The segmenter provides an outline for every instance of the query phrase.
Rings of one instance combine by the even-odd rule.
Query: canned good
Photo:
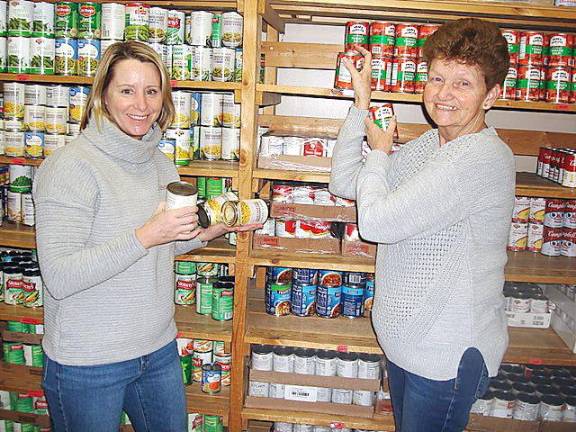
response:
[[[28,38],[19,36],[8,37],[7,46],[7,54],[8,58],[7,71],[10,73],[17,73],[24,74],[29,72],[31,59],[30,56],[30,43]]]
[[[516,30],[508,29],[501,29],[502,35],[506,40],[508,48],[508,52],[510,57],[510,65],[516,65],[518,61],[518,56],[520,44],[520,32]]]
[[[423,94],[425,86],[428,80],[428,66],[426,62],[420,58],[416,64],[416,69],[414,81],[414,92],[417,94]]]
[[[440,26],[436,24],[422,24],[418,26],[418,36],[416,45],[418,49],[417,56],[420,60],[423,56],[423,51],[424,45],[428,37],[430,37]]]
[[[280,346],[278,347],[274,347],[273,352],[273,371],[277,372],[290,373],[294,373],[294,357],[292,353],[292,349],[286,347]]]
[[[544,216],[544,225],[548,227],[555,228],[561,228],[563,225],[564,219],[565,201],[562,199],[547,199],[546,204]]]
[[[55,12],[55,34],[56,38],[74,38],[78,36],[78,3],[70,1],[62,1],[56,3]]]
[[[41,37],[37,37],[30,40],[30,63],[29,72],[33,74],[51,75],[55,73],[55,66],[54,62],[55,56],[55,40],[51,38]]]
[[[528,231],[527,250],[534,252],[540,252],[542,248],[543,237],[544,225],[537,223],[529,223],[528,227]]]
[[[232,48],[236,48],[242,45],[243,25],[243,17],[236,12],[223,12],[222,15],[222,44],[226,47]]]
[[[196,274],[192,273],[179,273],[177,269],[177,273],[175,276],[175,303],[181,305],[191,305],[195,304],[196,296]]]
[[[213,48],[217,48],[222,46],[222,13],[214,12],[212,18],[212,25],[211,30],[210,41],[209,45]]]
[[[66,135],[60,134],[45,134],[44,139],[44,156],[47,157],[54,153],[55,150],[66,145]]]
[[[44,140],[44,132],[32,131],[30,132],[25,132],[24,138],[25,144],[25,152],[27,157],[34,158],[40,158],[43,156]]]
[[[69,87],[62,85],[51,85],[46,88],[46,107],[69,107]]]
[[[576,257],[576,228],[563,228],[563,238],[561,248],[561,255],[569,257]]]
[[[369,22],[350,21],[346,23],[345,32],[345,51],[354,51],[355,49],[354,45],[359,45],[366,49],[370,48],[369,47],[369,42],[370,26]]]
[[[392,69],[392,57],[373,57],[371,64],[372,67],[371,72],[371,89],[379,91],[389,91],[390,74]]]
[[[196,206],[197,196],[197,189],[195,186],[185,182],[177,181],[168,184],[166,188],[166,209],[174,209],[188,206],[192,207]]]
[[[14,82],[7,82],[3,84],[4,102],[4,118],[15,118],[22,119],[24,118],[25,94],[25,84]]]
[[[235,51],[235,62],[234,81],[236,82],[240,82],[242,81],[243,59],[243,52],[242,48],[236,48]]]
[[[86,86],[74,86],[69,88],[69,121],[76,123],[80,123],[85,112],[88,99],[90,91],[90,87]]]
[[[233,289],[235,285],[228,283],[215,282],[213,286],[212,295],[212,301],[211,312],[212,318],[218,321],[224,321],[231,320],[233,317],[234,302],[233,297],[234,293]]]
[[[273,350],[271,346],[265,345],[255,345],[252,349],[251,364],[251,368],[255,370],[269,371],[273,371]]]
[[[554,33],[549,35],[549,49],[550,49],[548,66],[552,67],[561,66],[572,66],[572,48],[574,44],[574,35],[569,33]]]
[[[4,302],[8,305],[16,305],[22,303],[23,295],[22,291],[23,279],[22,271],[19,267],[13,266],[4,267],[3,273],[4,273],[3,287],[4,295]]]
[[[295,350],[294,355],[294,369],[298,374],[309,375],[315,375],[315,355],[314,350],[308,349],[300,348]]]
[[[211,76],[213,81],[224,82],[233,81],[234,75],[234,67],[235,53],[232,48],[221,47],[223,48],[212,48],[211,71]]]
[[[237,195],[232,192],[226,192],[218,196],[213,197],[198,206],[198,213],[199,225],[205,228],[209,227],[211,225],[215,225],[222,222],[222,207],[226,201],[238,201]]]
[[[101,32],[101,39],[106,40],[112,40],[116,41],[124,39],[125,17],[125,5],[117,3],[106,3],[102,4],[101,13],[102,21]],[[102,47],[102,54],[104,51],[104,47]]]
[[[169,10],[167,13],[167,22],[165,40],[166,45],[175,45],[184,44],[185,38],[185,13],[177,10]]]
[[[8,12],[8,36],[15,36],[30,37],[32,34],[32,27],[34,15],[34,4],[32,1],[20,0],[12,0],[9,5]]]
[[[219,126],[222,124],[223,94],[221,93],[210,92],[210,93],[202,93],[200,116],[200,124],[203,126]]]
[[[490,416],[502,418],[512,418],[515,399],[515,397],[513,394],[506,392],[495,392],[492,402]]]
[[[24,103],[27,105],[46,105],[46,86],[38,84],[25,84],[25,94]]]
[[[172,79],[179,80],[186,80],[190,79],[190,60],[192,53],[191,47],[187,45],[182,44],[178,45],[172,45],[172,62],[171,75]]]
[[[191,112],[191,93],[184,91],[172,91],[172,99],[174,104],[175,110],[175,115],[171,127],[176,128],[190,128],[191,124],[190,114]]]
[[[414,79],[415,81],[416,65],[414,59],[410,58],[394,58],[392,64],[392,70],[390,80],[390,91],[394,93],[414,93],[415,88]]]
[[[174,140],[175,144],[175,165],[188,165],[190,161],[190,129],[167,129],[165,133],[165,138],[167,139]]]
[[[291,285],[287,285],[275,283],[268,281],[265,286],[265,298],[266,312],[271,315],[280,316],[290,315],[291,309]]]
[[[318,316],[325,318],[334,318],[340,315],[341,311],[341,304],[342,286],[330,286],[320,285],[317,287],[316,306],[316,312]]]
[[[564,227],[572,229],[576,228],[576,200],[566,200],[565,204],[565,208],[563,222]]]
[[[338,89],[352,89],[352,78],[350,73],[346,67],[342,63],[342,58],[348,58],[357,70],[361,70],[363,66],[364,62],[364,57],[356,51],[346,51],[338,54],[337,61],[334,87]]]
[[[83,2],[79,4],[78,11],[79,18],[78,19],[78,38],[94,38],[99,39],[101,36],[101,4],[94,2]]]
[[[545,88],[546,86],[545,98],[546,102],[557,103],[568,103],[571,89],[570,90],[571,71],[569,67],[563,66],[556,66],[554,67],[549,67],[546,72],[546,77]]]
[[[537,31],[525,31],[521,33],[518,57],[518,63],[522,65],[542,66],[542,56],[544,44],[544,33]]]
[[[511,100],[515,100],[516,96],[516,91],[518,75],[518,70],[516,65],[511,64],[509,68],[501,90],[500,99]]]
[[[311,283],[301,282],[295,279],[292,284],[291,293],[291,309],[293,314],[299,316],[313,316],[316,311],[316,294],[317,286]]]
[[[147,3],[135,2],[126,4],[125,11],[125,21],[124,40],[134,40],[148,42],[150,35],[149,21],[150,7]]]
[[[507,249],[511,251],[521,251],[526,250],[528,238],[528,223],[523,223],[515,222],[511,224],[509,237]]]
[[[363,307],[364,305],[364,291],[363,287],[343,285],[341,288],[341,314],[349,318],[354,318],[361,317],[364,313]]]
[[[394,23],[390,22],[383,22],[375,21],[370,24],[370,38],[369,36],[370,49],[373,59],[379,57],[392,57],[394,53],[395,37],[396,27]]]
[[[560,397],[552,395],[544,395],[541,400],[540,405],[540,417],[543,421],[556,422],[562,421],[563,401]]]
[[[415,59],[418,52],[417,42],[418,36],[418,26],[414,24],[400,23],[396,25],[396,35],[394,51],[394,58],[405,57]]]
[[[196,312],[203,315],[212,315],[212,301],[214,282],[216,282],[216,279],[211,277],[199,277],[197,281],[196,294]]]
[[[266,202],[260,199],[250,199],[237,202],[228,201],[224,204],[222,209],[223,217],[223,222],[228,226],[242,226],[252,224],[263,224],[268,217],[268,208]]]
[[[67,134],[68,108],[64,107],[54,107],[48,106],[45,110],[45,129],[47,133],[56,134]]]
[[[241,123],[241,105],[236,103],[234,99],[234,93],[224,93],[222,99],[222,125],[226,127],[235,128],[240,127]]]
[[[542,244],[541,253],[548,256],[560,256],[561,254],[562,243],[563,233],[561,228],[551,228],[547,226],[544,227]]]
[[[62,38],[56,39],[55,46],[55,73],[58,75],[66,75],[64,76],[76,75],[77,70],[78,52],[78,40],[70,38]]]
[[[383,103],[383,104],[369,107],[369,116],[378,127],[384,130],[387,130],[390,122],[394,115],[393,105],[390,103]],[[398,133],[396,128],[394,132],[394,137],[398,139]]]
[[[80,76],[84,76],[91,77],[95,76],[96,71],[100,58],[100,40],[96,39],[78,39],[78,57],[77,74]]]
[[[201,126],[200,129],[200,158],[206,160],[218,160],[222,158],[222,127]]]
[[[209,394],[215,394],[221,392],[221,366],[214,364],[206,364],[202,366],[202,381],[201,386],[202,392]]]
[[[329,270],[319,270],[319,285],[323,286],[332,287],[338,287],[342,285],[342,272]]]

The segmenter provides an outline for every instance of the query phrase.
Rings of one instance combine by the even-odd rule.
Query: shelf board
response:
[[[36,323],[40,324],[43,323],[43,308],[33,308],[25,307],[21,305],[8,305],[2,301],[0,304],[0,321],[18,321]]]
[[[276,93],[290,95],[331,98],[350,99],[354,98],[353,92],[349,91],[344,92],[336,89],[314,87],[281,85],[271,84],[258,84],[256,90],[271,93]],[[497,100],[493,108],[502,108],[520,110],[546,111],[561,112],[576,112],[576,104],[559,104],[544,102],[510,101],[511,100]],[[376,101],[385,101],[407,103],[422,103],[422,96],[419,94],[397,93],[390,93],[373,90],[371,100]]]
[[[330,177],[330,173],[320,172],[313,172],[295,171],[255,168],[253,172],[254,178],[265,179],[289,181],[297,181],[313,183],[329,183]]]
[[[508,252],[508,262],[505,269],[505,276],[507,281],[522,282],[546,283],[565,284],[576,284],[576,259],[567,257],[551,257],[543,255],[539,253],[525,252]]]
[[[36,247],[34,228],[20,224],[15,224],[4,220],[0,228],[0,245],[6,247],[11,247],[28,249],[32,249]]]
[[[218,321],[213,319],[209,316],[199,314],[196,312],[195,305],[187,306],[176,305],[175,319],[179,334],[183,337],[195,339],[204,339],[231,342],[232,330],[232,321]]]
[[[0,389],[7,391],[22,392],[42,390],[41,388],[42,368],[32,367],[10,364],[0,360]]]
[[[0,165],[3,164],[16,164],[25,165],[38,166],[42,163],[44,159],[42,158],[37,159],[33,159],[21,157],[16,157],[0,156]]]
[[[544,178],[540,177],[534,173],[518,172],[516,175],[516,195],[521,196],[570,199],[576,199],[576,188],[571,188],[563,187],[556,183]]]
[[[544,329],[514,328],[509,327],[509,333],[510,339],[509,346],[505,354],[503,361],[509,363],[536,364],[540,364],[564,366],[576,366],[576,354],[572,353],[562,339],[556,334],[552,328]]]
[[[1,339],[4,341],[15,342],[19,342],[29,344],[33,344],[37,345],[41,344],[43,335],[41,334],[31,334],[18,332],[14,332],[6,330],[0,331]]]
[[[37,414],[20,412],[11,410],[6,410],[0,409],[0,419],[11,420],[15,422],[27,424],[32,424],[40,426],[44,428],[50,428],[50,419],[48,415],[41,415]]]
[[[253,250],[249,260],[250,264],[256,266],[278,266],[304,268],[351,271],[368,272],[374,272],[374,261],[366,258],[347,257],[336,255],[303,254],[301,253],[283,253],[261,250]]]
[[[178,166],[178,171],[181,176],[197,176],[238,178],[238,168],[239,164],[238,162],[224,161],[191,161],[189,165],[185,166]]]
[[[236,260],[236,250],[234,246],[230,245],[225,238],[223,237],[210,241],[206,247],[204,248],[193,250],[188,253],[180,255],[175,258],[176,260],[185,261],[207,262],[223,264],[234,264]]]
[[[187,386],[186,387],[187,411],[191,413],[197,413],[222,416],[226,426],[228,419],[230,392],[230,386],[222,386],[221,392],[214,395],[210,395],[202,392],[200,384],[195,382]]]

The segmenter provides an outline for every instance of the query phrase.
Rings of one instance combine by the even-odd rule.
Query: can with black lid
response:
[[[540,404],[540,418],[544,421],[562,421],[563,414],[562,413],[564,402],[562,398],[558,396],[552,395],[546,395],[542,397]]]
[[[540,398],[534,395],[523,393],[519,393],[516,397],[516,402],[513,411],[512,419],[520,420],[533,421],[537,420],[539,412],[540,402]]]

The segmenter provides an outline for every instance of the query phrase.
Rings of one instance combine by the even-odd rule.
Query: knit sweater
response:
[[[176,167],[156,148],[162,133],[156,124],[141,140],[133,139],[105,119],[98,130],[93,118],[78,138],[46,159],[35,176],[33,192],[36,210],[36,231],[39,262],[46,290],[44,302],[45,328],[43,348],[51,359],[66,365],[97,365],[123,361],[151,353],[173,340],[176,334],[174,318],[174,285],[173,262],[174,255],[202,246],[200,240],[172,243],[145,249],[135,235],[135,229],[143,225],[153,214],[161,201],[165,200],[165,188],[168,183],[179,179]]]
[[[503,294],[504,268],[507,260],[506,247],[514,201],[515,179],[514,159],[510,150],[499,138],[493,128],[460,137],[440,146],[438,131],[433,129],[407,144],[390,156],[382,151],[372,151],[363,160],[361,146],[365,132],[364,120],[368,112],[352,107],[341,129],[333,155],[330,191],[336,195],[357,200],[359,233],[363,239],[378,243],[376,266],[376,287],[372,319],[377,338],[389,360],[411,373],[433,380],[448,380],[456,377],[460,360],[466,348],[475,347],[482,353],[490,375],[495,377],[507,346],[508,340]]]

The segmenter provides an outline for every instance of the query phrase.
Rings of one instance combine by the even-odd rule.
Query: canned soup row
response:
[[[308,424],[304,424],[283,422],[274,422],[272,428],[272,432],[333,432],[334,429],[332,427],[324,426],[320,426]],[[369,432],[368,430],[358,429],[352,429],[343,427],[338,429],[341,432]],[[338,419],[334,418],[334,423],[338,423]],[[376,430],[371,432],[386,432]]]

